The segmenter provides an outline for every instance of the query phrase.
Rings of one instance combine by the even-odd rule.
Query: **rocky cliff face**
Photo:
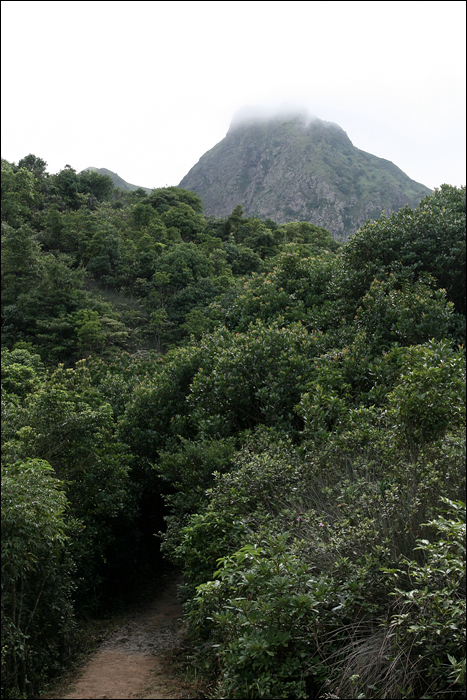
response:
[[[431,190],[412,180],[392,163],[355,148],[347,135],[338,125],[299,114],[295,116],[278,117],[267,120],[232,124],[225,138],[203,156],[183,179],[178,186],[198,193],[203,201],[205,214],[220,217],[228,215],[236,205],[241,204],[247,215],[273,219],[279,223],[302,220],[327,228],[336,239],[345,240],[367,220],[379,217],[384,209],[387,214],[398,210],[406,204],[414,207]]]

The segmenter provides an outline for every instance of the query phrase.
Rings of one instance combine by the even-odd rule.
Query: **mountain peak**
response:
[[[427,187],[412,180],[393,163],[365,152],[355,147],[346,133],[338,124],[322,120],[303,109],[292,108],[286,105],[274,108],[246,106],[234,114],[227,136],[212,149],[208,151],[180,182],[179,187],[194,191],[203,201],[205,214],[219,217],[228,216],[236,205],[242,205],[246,215],[272,219],[280,223],[295,221],[306,221],[328,229],[336,239],[345,240],[357,230],[366,220],[380,217],[383,210],[388,214],[397,211],[406,204],[416,206],[430,191]]]

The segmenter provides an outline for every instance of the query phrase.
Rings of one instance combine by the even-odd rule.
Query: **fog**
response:
[[[230,125],[229,132],[239,127],[256,123],[264,123],[272,120],[292,118],[298,118],[302,122],[304,127],[308,127],[311,123],[316,121],[326,128],[335,127],[342,128],[337,123],[324,120],[313,114],[305,104],[298,101],[284,100],[254,104],[245,105],[236,111],[233,116]]]
[[[465,2],[334,1],[298,2],[216,1],[108,2],[86,0],[61,2],[5,0],[2,4],[2,157],[15,162],[31,152],[49,162],[49,172],[56,172],[69,163],[78,171],[92,164],[119,173],[126,181],[150,188],[178,183],[198,160],[227,134],[230,125],[294,114],[338,124],[358,148],[394,162],[412,178],[428,186],[465,184]]]
[[[272,119],[300,117],[306,125],[317,119],[315,115],[311,114],[306,106],[298,102],[283,100],[266,103],[244,105],[235,112],[231,120],[230,129],[257,122],[265,122]]]

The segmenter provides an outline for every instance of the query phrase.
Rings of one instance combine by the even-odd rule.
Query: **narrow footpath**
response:
[[[199,697],[194,688],[168,672],[162,658],[165,653],[179,646],[183,640],[183,632],[181,628],[182,607],[177,598],[177,578],[166,582],[158,595],[118,627],[101,645],[79,672],[62,690],[61,696],[64,700],[111,699],[161,699],[194,698]]]

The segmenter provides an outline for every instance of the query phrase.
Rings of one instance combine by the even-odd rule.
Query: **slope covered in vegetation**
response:
[[[177,188],[122,193],[98,173],[77,174],[70,168],[48,177],[44,162],[31,155],[16,165],[3,162],[2,442],[2,681],[6,695],[35,697],[43,679],[57,671],[74,651],[76,616],[97,614],[129,591],[137,578],[161,566],[154,532],[162,531],[162,551],[183,569],[185,607],[194,651],[191,663],[209,680],[214,697],[314,697],[330,692],[341,697],[462,697],[465,692],[465,410],[465,191],[444,185],[417,206],[367,224],[344,246],[338,246],[326,231],[302,221],[283,225],[245,217],[239,207],[223,220],[203,216],[200,198]]]

